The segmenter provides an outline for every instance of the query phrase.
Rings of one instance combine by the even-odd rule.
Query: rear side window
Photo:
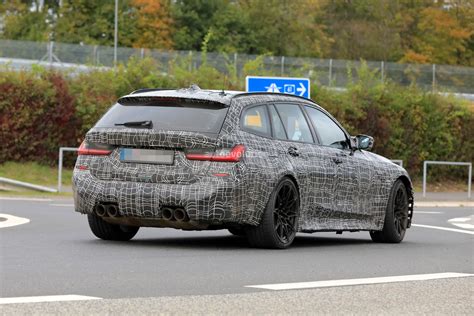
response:
[[[303,113],[298,105],[294,104],[275,104],[276,107],[279,113],[288,136],[288,140],[307,142],[313,142],[313,138],[309,127]]]
[[[262,136],[271,137],[270,126],[267,110],[265,105],[259,105],[261,106],[256,106],[246,109],[243,114],[241,118],[241,125],[243,129],[252,133],[257,134]]]
[[[278,139],[287,140],[287,136],[279,115],[273,105],[269,106],[270,115],[272,122],[274,137]]]
[[[210,133],[214,134],[219,133],[228,110],[228,108],[220,104],[171,101],[156,101],[151,104],[142,105],[138,104],[134,105],[126,105],[116,104],[97,122],[96,127],[118,127],[115,125],[127,122],[152,120],[154,130],[184,131],[206,133]]]

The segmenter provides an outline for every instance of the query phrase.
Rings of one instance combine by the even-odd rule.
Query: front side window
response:
[[[332,119],[322,112],[314,108],[307,106],[305,106],[306,111],[312,122],[314,126],[319,134],[321,145],[334,147],[341,149],[346,149],[349,147],[345,133],[342,130]]]
[[[313,142],[313,138],[309,127],[303,113],[300,108],[297,104],[276,104],[277,111],[280,115],[282,121],[288,136],[289,140],[305,142]]]
[[[252,133],[264,136],[269,137],[271,136],[269,120],[265,104],[259,106],[251,107],[245,111],[241,119],[241,124],[244,129]]]

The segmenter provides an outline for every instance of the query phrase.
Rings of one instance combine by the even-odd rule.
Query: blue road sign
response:
[[[297,78],[275,77],[268,77],[246,76],[246,92],[268,92],[283,93],[295,95],[307,98],[310,98],[310,80],[307,78]]]

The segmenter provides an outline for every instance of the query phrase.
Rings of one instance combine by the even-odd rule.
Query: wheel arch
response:
[[[296,178],[293,174],[284,174],[279,180],[277,184],[285,177],[290,179],[295,185],[298,192],[298,197],[301,201],[301,194],[299,184]]]
[[[411,197],[413,194],[413,187],[410,179],[405,175],[401,175],[395,180],[401,180],[402,182],[405,186],[407,190],[407,192]]]
[[[300,208],[301,206],[301,193],[299,184],[296,178],[293,174],[289,172],[284,172],[286,173],[279,174],[275,179],[271,188],[270,194],[268,194],[266,203],[268,203],[269,199],[271,198],[271,194],[275,191],[277,187],[283,179],[287,178],[291,180],[294,184],[297,190],[298,194],[298,198],[300,203]],[[258,223],[260,223],[262,219],[264,212],[262,211],[260,215],[259,213],[258,219]]]
[[[396,179],[401,181],[404,185],[408,194],[409,207],[408,208],[408,223],[407,228],[410,228],[413,216],[414,204],[414,195],[413,186],[411,180],[405,175],[401,175]]]

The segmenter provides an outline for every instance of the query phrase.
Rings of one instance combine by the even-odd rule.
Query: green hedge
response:
[[[247,63],[242,74],[237,75],[231,66],[223,73],[208,65],[203,57],[204,63],[197,69],[191,71],[187,60],[176,61],[166,67],[168,71],[164,73],[157,69],[164,69],[150,59],[136,60],[132,59],[127,66],[121,65],[115,70],[99,70],[77,75],[59,73],[35,67],[32,71],[14,71],[7,68],[0,70],[0,163],[7,161],[34,161],[50,164],[56,164],[58,146],[78,146],[85,133],[119,97],[139,88],[153,87],[164,88],[180,88],[195,83],[203,88],[243,90],[245,75],[273,75],[264,69],[260,57]],[[403,159],[410,172],[418,174],[423,160],[473,161],[474,151],[474,104],[453,97],[423,92],[415,86],[408,88],[395,85],[389,82],[381,83],[377,74],[363,65],[355,76],[358,80],[349,84],[346,91],[329,90],[318,86],[316,77],[311,78],[313,82],[311,94],[314,100],[329,111],[346,126],[351,134],[364,133],[375,137],[374,151],[392,159]],[[301,74],[290,74],[304,76],[303,69]]]

